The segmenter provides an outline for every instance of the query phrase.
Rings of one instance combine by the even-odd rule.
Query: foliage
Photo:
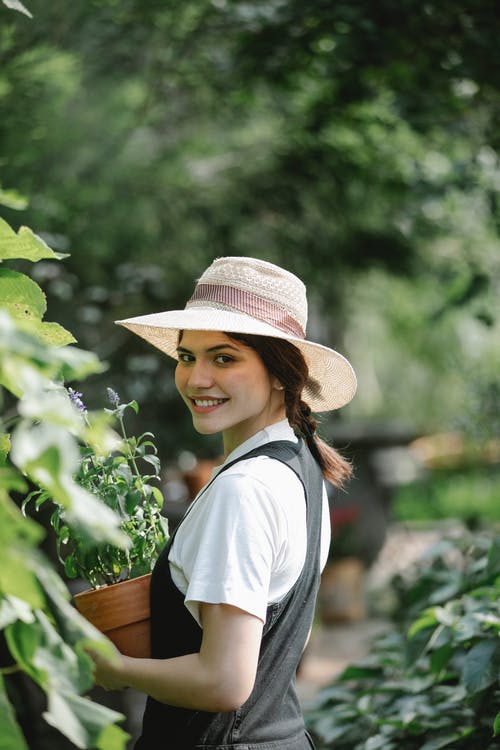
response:
[[[491,523],[500,523],[500,495],[498,466],[443,470],[434,469],[428,476],[397,488],[391,506],[392,517],[398,521],[422,521],[450,519],[462,519],[470,528]]]
[[[56,506],[51,516],[51,523],[55,531],[59,557],[69,578],[80,577],[87,581],[93,588],[150,573],[168,535],[168,522],[161,514],[163,495],[151,482],[159,480],[160,464],[156,447],[150,438],[155,437],[150,433],[144,433],[138,437],[128,436],[125,427],[124,416],[127,409],[138,413],[138,404],[134,401],[121,405],[118,394],[108,388],[109,399],[114,408],[104,410],[108,415],[120,424],[121,440],[113,452],[97,454],[91,445],[82,445],[82,456],[75,478],[76,482],[114,511],[120,519],[120,529],[129,541],[129,546],[115,545],[108,542],[97,543],[67,522],[65,506]],[[53,499],[51,493],[44,490],[36,490],[27,496],[24,506],[32,500],[36,500],[36,508]],[[82,418],[86,418],[86,409],[81,400],[81,394],[69,388],[70,398],[83,413]],[[138,468],[138,461],[146,462],[153,474],[143,474]]]
[[[44,535],[43,528],[20,512],[17,502],[34,486],[52,495],[65,510],[66,516],[80,533],[104,543],[127,547],[127,539],[120,529],[120,519],[74,480],[79,464],[79,441],[84,440],[98,452],[104,452],[116,441],[113,433],[96,420],[85,425],[61,383],[77,381],[101,370],[103,366],[94,355],[66,344],[74,339],[61,326],[43,321],[45,298],[43,292],[28,276],[5,267],[4,262],[19,258],[37,262],[40,258],[57,257],[39,238],[26,229],[15,234],[5,222],[0,222],[0,283],[2,290],[0,306],[0,485],[0,626],[9,656],[0,667],[0,736],[12,749],[27,750],[27,744],[9,699],[9,677],[12,672],[21,672],[40,687],[48,701],[44,720],[68,737],[77,748],[124,749],[127,735],[115,723],[124,718],[116,712],[95,703],[85,696],[93,683],[92,663],[83,650],[87,644],[107,655],[111,654],[107,640],[71,607],[69,592],[40,548]]]
[[[394,750],[402,746],[407,750],[436,750],[447,747],[457,750],[492,750],[496,747],[500,724],[500,538],[484,534],[445,539],[430,549],[413,569],[393,581],[398,595],[396,610],[398,621],[372,648],[370,656],[362,662],[347,667],[333,683],[322,691],[307,717],[310,730],[317,742],[319,750]]]
[[[169,453],[195,447],[189,422],[167,378],[157,378],[164,361],[160,353],[112,325],[115,318],[183,305],[201,269],[216,255],[246,253],[283,263],[304,278],[311,290],[311,333],[351,355],[360,377],[359,395],[344,413],[359,418],[415,416],[423,423],[450,420],[466,401],[476,361],[493,358],[498,332],[498,112],[499,108],[497,50],[499,18],[492,0],[417,3],[413,0],[338,2],[188,0],[178,3],[95,0],[53,1],[29,19],[3,9],[0,58],[2,181],[6,194],[13,184],[34,198],[25,209],[26,221],[61,251],[72,250],[65,265],[47,259],[37,265],[37,277],[49,294],[51,308],[85,346],[110,361],[110,378],[125,400],[139,399],[142,419]],[[88,390],[89,402],[98,404],[106,376],[96,377]],[[20,208],[12,197],[6,216],[17,227]],[[488,374],[493,381],[497,368],[491,363]]]
[[[31,13],[27,9],[19,0],[2,0],[2,1],[6,7],[16,10],[30,17],[31,17]]]

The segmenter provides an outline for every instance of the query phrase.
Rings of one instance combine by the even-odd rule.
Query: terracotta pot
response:
[[[150,609],[149,596],[151,573],[142,576],[92,590],[85,591],[73,596],[77,610],[98,629],[107,636],[124,655],[145,658],[150,657]]]

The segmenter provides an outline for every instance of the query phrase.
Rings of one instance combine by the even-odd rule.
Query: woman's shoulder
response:
[[[263,454],[246,458],[244,457],[228,467],[219,472],[214,482],[219,481],[226,483],[233,483],[237,486],[253,481],[257,483],[269,484],[274,486],[278,483],[283,482],[287,484],[301,484],[295,471],[282,461],[271,456]]]
[[[301,506],[304,502],[304,490],[301,482],[293,470],[281,461],[264,455],[261,455],[239,461],[218,474],[207,491],[207,505],[216,505],[231,506],[234,510],[237,505],[250,507],[251,512],[258,512],[259,506],[266,515],[273,510],[280,514],[289,512],[293,505]]]

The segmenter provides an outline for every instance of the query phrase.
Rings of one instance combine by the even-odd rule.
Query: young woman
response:
[[[228,257],[216,259],[199,280],[185,309],[117,321],[177,360],[175,383],[200,434],[222,434],[225,460],[194,501],[156,563],[151,582],[151,659],[137,659],[120,655],[112,663],[96,657],[96,682],[109,689],[130,687],[148,694],[141,735],[135,750],[209,748],[213,750],[305,750],[314,746],[307,734],[295,689],[296,671],[311,628],[321,569],[326,561],[330,539],[328,506],[323,476],[339,486],[349,476],[350,466],[338,453],[318,438],[312,413],[338,408],[352,399],[356,388],[355,374],[346,359],[332,349],[305,340],[307,305],[305,287],[296,276],[273,264],[252,258]]]

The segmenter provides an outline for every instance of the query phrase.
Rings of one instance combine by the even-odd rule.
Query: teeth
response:
[[[205,400],[198,399],[194,399],[194,402],[196,406],[201,407],[206,407],[218,405],[218,404],[223,403],[224,399],[213,400],[203,399]]]

